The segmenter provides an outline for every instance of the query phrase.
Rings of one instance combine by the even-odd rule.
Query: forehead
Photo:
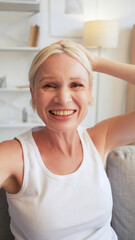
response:
[[[42,63],[37,72],[39,73],[37,74],[42,74],[46,73],[51,74],[57,74],[59,72],[63,72],[67,74],[68,73],[75,73],[88,75],[88,73],[84,66],[75,58],[65,53],[61,53],[59,54],[54,54],[50,56]]]

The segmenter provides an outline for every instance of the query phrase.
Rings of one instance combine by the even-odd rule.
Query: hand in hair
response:
[[[95,71],[97,62],[97,58],[98,60],[97,56],[96,56],[93,54],[82,45],[78,43],[71,41],[65,40],[61,40],[56,43],[62,45],[63,45],[67,44],[66,45],[70,44],[69,45],[73,44],[71,45],[74,45],[82,51],[83,51],[89,60],[92,67],[92,70]]]

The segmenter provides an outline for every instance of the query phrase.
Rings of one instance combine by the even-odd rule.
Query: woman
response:
[[[113,149],[122,145],[135,141],[135,112],[125,115],[119,116],[105,120],[93,127],[86,130],[79,126],[87,113],[89,104],[92,102],[92,70],[112,75],[135,84],[135,70],[134,66],[114,62],[93,56],[81,45],[66,41],[60,41],[40,51],[33,61],[29,73],[30,87],[32,98],[32,105],[46,126],[35,128],[25,133],[13,140],[4,142],[0,144],[0,184],[7,192],[7,196],[11,218],[11,229],[17,240],[82,240],[86,239],[95,240],[116,240],[117,237],[110,225],[112,210],[112,198],[110,185],[103,167],[107,154]]]

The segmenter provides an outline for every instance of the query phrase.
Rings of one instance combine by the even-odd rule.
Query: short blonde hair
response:
[[[88,72],[89,76],[90,84],[90,86],[92,86],[92,82],[93,76],[92,68],[90,62],[84,52],[82,51],[74,45],[72,44],[65,44],[61,45],[56,43],[55,44],[51,44],[51,45],[44,48],[40,51],[39,52],[34,58],[31,65],[29,72],[29,83],[31,88],[34,88],[34,82],[36,74],[38,70],[38,69],[45,60],[47,60],[48,57],[52,55],[57,54],[65,53],[73,57],[81,63]]]

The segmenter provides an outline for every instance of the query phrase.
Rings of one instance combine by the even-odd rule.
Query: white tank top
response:
[[[7,194],[7,198],[9,206],[9,211],[11,218],[11,228],[16,240],[95,240],[115,240],[118,238],[110,225],[112,210],[112,197],[110,185],[99,155],[86,130],[79,128],[78,131],[83,149],[83,160],[78,170],[71,174],[65,175],[58,175],[54,174],[47,169],[42,160],[38,149],[32,135],[32,129],[16,138],[21,142],[24,158],[24,176],[22,188],[17,194]]]

